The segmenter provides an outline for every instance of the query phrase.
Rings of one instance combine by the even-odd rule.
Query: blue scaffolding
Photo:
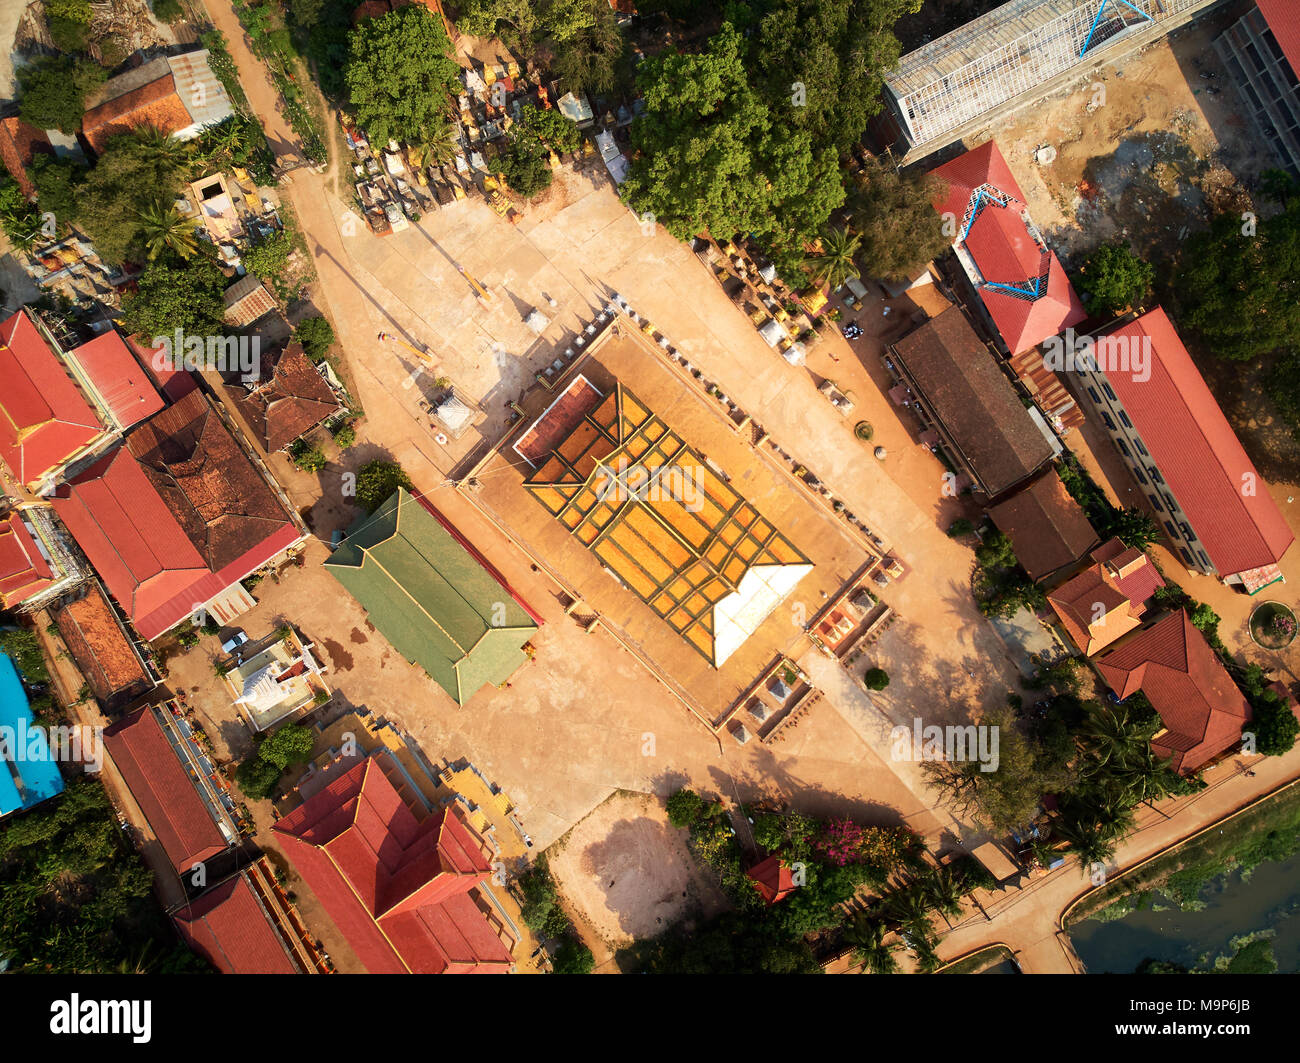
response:
[[[1102,17],[1112,0],[1102,0],[1095,18],[1079,53],[1080,58],[1087,52],[1096,31],[1102,20]],[[1154,21],[1151,15],[1128,0],[1114,0],[1114,2],[1123,6],[1148,21]]]

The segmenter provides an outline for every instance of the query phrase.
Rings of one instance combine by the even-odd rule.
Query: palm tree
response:
[[[920,887],[924,896],[946,921],[961,914],[961,902],[967,891],[963,883],[951,866],[937,868],[930,876],[921,881]]]
[[[897,973],[898,966],[893,954],[896,946],[883,942],[886,931],[884,924],[867,912],[859,912],[844,930],[843,941],[854,948],[854,958],[868,973],[883,974]]]
[[[170,169],[179,169],[187,163],[191,155],[192,149],[190,144],[178,140],[160,128],[147,124],[136,129],[133,134],[145,158],[156,165]]]
[[[243,142],[245,131],[243,120],[238,115],[232,115],[204,132],[201,142],[206,149],[204,153],[209,162],[221,159],[233,158]]]
[[[861,238],[846,228],[829,230],[821,240],[822,254],[807,257],[803,264],[814,282],[828,285],[832,290],[841,287],[850,276],[857,276],[858,272],[854,259],[860,247]]]
[[[153,261],[165,251],[170,251],[185,259],[192,257],[197,249],[193,222],[180,215],[174,207],[161,202],[156,202],[138,213],[141,224],[141,234],[144,240],[149,260]]]
[[[1109,835],[1098,822],[1078,817],[1063,817],[1054,824],[1054,833],[1069,844],[1070,851],[1077,856],[1081,866],[1086,870],[1096,864],[1106,864],[1114,857],[1118,839]]]
[[[455,128],[449,123],[444,123],[441,127],[431,132],[422,144],[415,145],[410,148],[413,163],[419,168],[431,165],[438,165],[449,162],[454,158],[459,148]]]
[[[1142,758],[1149,749],[1149,741],[1157,722],[1142,723],[1135,720],[1127,707],[1105,705],[1093,702],[1090,706],[1077,734],[1090,755],[1085,760],[1085,775],[1095,775],[1129,767]]]
[[[901,926],[906,926],[914,924],[929,924],[930,906],[922,892],[922,888],[914,881],[900,887],[886,899],[882,910],[887,920]]]

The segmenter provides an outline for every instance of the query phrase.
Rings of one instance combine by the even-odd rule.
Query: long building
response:
[[[1233,77],[1259,135],[1271,146],[1281,165],[1300,178],[1300,11],[1293,0],[1258,0],[1258,4],[1215,41],[1215,48]]]
[[[1173,546],[1189,569],[1212,575],[1251,594],[1283,578],[1278,564],[1295,538],[1162,308],[1157,308],[1115,328],[1097,342],[1096,367],[1075,365],[1081,400],[1103,424]]]

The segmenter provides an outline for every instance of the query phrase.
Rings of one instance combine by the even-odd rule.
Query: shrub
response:
[[[704,799],[690,789],[682,789],[671,795],[667,800],[666,805],[669,821],[675,828],[686,828],[695,823],[706,806]]]
[[[295,329],[294,338],[302,344],[305,352],[313,361],[318,362],[325,356],[335,339],[335,335],[329,320],[321,316],[314,316],[303,319]]]
[[[311,729],[305,725],[291,723],[282,727],[263,741],[257,751],[260,758],[275,765],[282,771],[290,764],[305,761],[310,754],[314,744],[314,737]]]
[[[947,536],[955,538],[968,535],[974,531],[974,526],[969,519],[962,517],[954,520],[947,530]]]
[[[1256,751],[1266,756],[1280,756],[1290,751],[1295,744],[1300,725],[1288,704],[1269,690],[1254,707],[1254,717],[1247,729],[1256,735]]]
[[[179,0],[153,0],[152,9],[155,16],[161,21],[170,24],[183,18],[184,12]]]
[[[409,491],[413,490],[413,484],[399,463],[377,459],[366,464],[359,470],[356,483],[356,503],[367,513],[373,513],[395,492],[401,487]]]
[[[885,689],[889,685],[890,681],[888,674],[882,669],[873,667],[866,672],[864,676],[864,683],[869,690],[878,691]]]
[[[355,444],[356,440],[356,433],[354,428],[350,424],[345,424],[334,433],[333,438],[337,446],[342,450],[346,450]]]
[[[325,467],[327,463],[324,453],[318,448],[311,445],[300,439],[296,441],[289,449],[289,456],[297,468],[308,473],[317,472]]]
[[[594,957],[588,948],[574,937],[565,937],[558,947],[553,964],[553,973],[583,975],[590,974],[594,967]]]

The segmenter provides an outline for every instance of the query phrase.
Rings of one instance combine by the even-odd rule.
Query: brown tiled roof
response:
[[[37,152],[52,153],[53,149],[45,133],[15,116],[0,120],[0,160],[20,187],[24,195],[31,199],[36,193],[36,189],[27,173],[27,169]]]
[[[210,569],[215,572],[258,545],[290,520],[270,486],[221,420],[202,392],[195,390],[130,432],[125,443]]]
[[[993,498],[1034,474],[1051,460],[1053,449],[1029,415],[992,354],[972,328],[959,307],[951,307],[898,341],[892,347],[897,362],[922,400],[972,468],[981,488]]]
[[[174,76],[169,72],[155,80],[117,96],[87,111],[82,118],[82,134],[96,153],[102,152],[111,136],[148,126],[156,127],[169,134],[177,132],[190,126],[193,120],[176,91]]]
[[[1161,717],[1165,730],[1152,739],[1151,747],[1159,756],[1171,758],[1173,770],[1184,774],[1197,771],[1216,756],[1236,744],[1253,713],[1246,700],[1201,632],[1193,626],[1186,612],[1179,609],[1133,635],[1096,661],[1096,668],[1121,700],[1140,689]]]
[[[239,407],[268,453],[283,449],[341,408],[334,394],[305,353],[300,343],[294,341],[277,358],[270,376],[249,393],[237,399]],[[244,389],[232,387],[231,391],[239,395]]]
[[[250,273],[228,288],[224,294],[225,309],[223,315],[226,322],[235,327],[240,327],[250,324],[276,308],[275,299],[259,278]]]
[[[989,515],[1000,530],[1011,539],[1020,564],[1032,579],[1041,579],[1079,560],[1090,549],[1098,544],[1098,537],[1082,510],[1068,493],[1056,472],[1052,470],[1001,503],[989,509]]]
[[[85,597],[60,609],[56,618],[59,631],[97,699],[110,713],[154,686],[97,582],[91,584]]]

